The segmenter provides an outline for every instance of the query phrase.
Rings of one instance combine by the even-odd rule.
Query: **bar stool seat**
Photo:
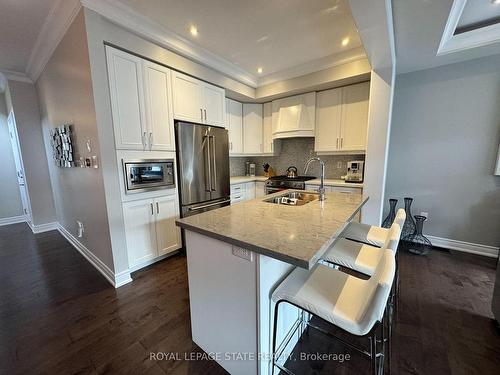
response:
[[[343,233],[342,236],[347,239],[368,244],[374,246],[378,247],[382,247],[388,234],[389,229],[365,224],[352,222],[346,229]],[[402,228],[403,225],[406,218],[405,210],[401,208],[397,212],[394,222],[398,224]]]
[[[380,260],[384,253],[381,248],[342,238],[335,242],[333,246],[323,255],[322,260],[351,269],[369,276],[372,276]],[[400,227],[397,223],[393,223],[390,229],[388,229],[382,245],[383,249],[388,249],[396,253],[399,242],[401,232]]]

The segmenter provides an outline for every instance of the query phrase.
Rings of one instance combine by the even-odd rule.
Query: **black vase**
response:
[[[401,234],[401,239],[405,241],[406,241],[408,236],[412,235],[415,231],[416,226],[415,223],[414,219],[411,212],[411,207],[413,200],[413,198],[405,197],[404,200],[405,203],[406,219],[403,226]]]
[[[387,216],[384,220],[382,224],[382,227],[386,228],[390,228],[392,224],[394,221],[396,214],[396,207],[398,200],[396,199],[389,199],[390,208],[389,212]]]
[[[419,255],[426,255],[430,250],[433,244],[422,234],[423,230],[423,224],[426,219],[426,217],[418,215],[415,215],[416,224],[415,225],[415,229],[414,233],[408,236],[406,240],[407,246],[408,251],[414,254]]]

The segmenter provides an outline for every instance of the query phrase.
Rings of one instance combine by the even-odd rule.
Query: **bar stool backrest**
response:
[[[398,224],[402,229],[404,223],[406,219],[406,213],[404,209],[403,208],[399,208],[397,212],[394,221],[394,223]]]
[[[395,219],[395,221],[391,226],[389,230],[384,244],[382,248],[383,249],[389,249],[391,250],[395,253],[396,252],[398,247],[401,234],[401,229],[400,225],[397,224]]]

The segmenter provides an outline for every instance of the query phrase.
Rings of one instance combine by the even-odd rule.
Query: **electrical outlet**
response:
[[[249,261],[252,262],[253,262],[253,253],[250,251],[249,250],[234,246],[233,245],[232,252],[233,255]]]
[[[420,215],[425,217],[425,218],[429,219],[429,216],[428,212],[420,212]]]
[[[79,221],[77,221],[78,231],[78,237],[81,238],[82,238],[85,231],[83,223]]]

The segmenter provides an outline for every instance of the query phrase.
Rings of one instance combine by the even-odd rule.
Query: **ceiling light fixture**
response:
[[[262,74],[263,70],[262,66],[261,68],[260,66],[257,70],[258,73],[261,74]]]
[[[342,46],[347,46],[349,44],[350,40],[347,36],[346,39],[345,37],[342,41]]]
[[[191,34],[191,35],[196,36],[198,35],[198,30],[196,26],[192,25],[191,25],[189,30]]]
[[[494,5],[500,5],[500,0],[491,0],[491,3]]]

